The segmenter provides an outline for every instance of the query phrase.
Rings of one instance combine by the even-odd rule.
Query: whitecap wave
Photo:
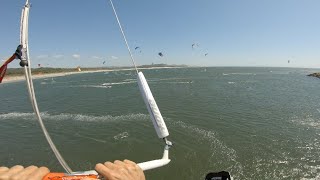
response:
[[[127,82],[129,81],[130,82],[136,82],[136,79],[126,79],[122,81]]]
[[[143,114],[132,114],[116,116],[107,115],[103,116],[94,116],[78,114],[73,114],[63,113],[54,115],[46,112],[39,113],[43,119],[43,120],[54,121],[63,121],[72,120],[76,121],[93,122],[103,122],[108,121],[106,122],[127,121],[142,121],[147,120],[149,119],[149,115]],[[0,120],[17,120],[15,119],[24,120],[36,120],[34,113],[30,113],[12,112],[13,113],[1,114],[0,116]]]
[[[107,143],[107,141],[105,140],[95,138],[84,135],[82,135],[78,133],[74,134],[79,137],[85,138],[91,140],[102,143]]]
[[[309,127],[314,128],[320,130],[320,120],[312,117],[309,117],[301,118],[296,117],[292,119],[291,120],[292,123],[301,125],[305,127]]]
[[[110,88],[113,86],[101,85],[80,85],[82,86],[78,86],[76,87],[89,88]]]
[[[166,82],[169,84],[192,84],[193,82],[194,81],[190,81],[186,82]]]
[[[126,82],[122,82],[108,83],[104,83],[101,85],[106,86],[117,85],[130,84],[137,82],[135,81],[124,81]]]
[[[123,132],[121,133],[120,133],[114,136],[115,141],[116,140],[119,140],[129,137],[129,133],[127,132]]]
[[[1,114],[0,115],[0,120],[6,120],[19,119],[23,120],[24,119],[30,119],[31,117],[35,117],[34,113],[29,113],[15,112],[11,112],[13,113]],[[41,113],[42,115],[46,115],[46,113]]]
[[[257,75],[255,73],[251,73],[247,72],[248,73],[223,73],[223,75]]]

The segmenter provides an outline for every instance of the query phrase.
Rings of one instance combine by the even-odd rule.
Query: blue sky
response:
[[[316,0],[232,0],[133,0],[113,0],[138,65],[155,63],[182,64],[204,66],[259,66],[302,67],[320,67],[320,1]],[[39,64],[43,66],[58,67],[90,66],[94,67],[131,65],[128,53],[125,46],[108,0],[30,0],[32,4],[29,22],[29,42],[30,54],[33,66]],[[21,9],[25,0],[1,0],[0,13],[0,60],[6,59],[13,53],[19,42],[19,28]],[[140,46],[142,52],[134,51],[135,46]],[[11,63],[10,67],[17,67],[18,61]],[[198,43],[199,47],[192,49],[192,43]],[[163,52],[164,57],[157,56],[158,52]],[[105,66],[101,63],[106,60]]]

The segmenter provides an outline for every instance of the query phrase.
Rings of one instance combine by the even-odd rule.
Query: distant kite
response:
[[[196,49],[194,48],[199,47],[199,44],[195,43],[192,44],[192,49]]]
[[[288,60],[288,63],[290,63],[290,60]]]
[[[107,61],[103,61],[103,64],[107,63],[105,62]]]
[[[164,56],[162,52],[159,52],[158,55],[162,57]]]
[[[141,54],[141,51],[142,53],[141,48],[137,46],[136,48],[135,46],[135,50],[136,50],[140,49],[139,53],[140,52]]]
[[[207,56],[209,54],[207,53],[204,55]]]

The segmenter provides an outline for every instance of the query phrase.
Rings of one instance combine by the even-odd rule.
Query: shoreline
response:
[[[136,69],[134,68],[124,68],[122,69],[117,69],[99,70],[86,71],[68,72],[51,73],[45,74],[32,74],[32,79],[38,79],[49,78],[65,76],[77,74],[91,73],[104,72],[123,71],[131,71]],[[17,82],[25,80],[25,75],[20,75],[22,76],[5,76],[1,84]],[[182,67],[150,67],[146,68],[138,68],[139,70],[142,69],[163,69],[180,68],[184,68]]]

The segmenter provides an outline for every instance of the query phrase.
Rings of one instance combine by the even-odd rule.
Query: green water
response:
[[[171,163],[167,166],[146,172],[147,180],[189,179],[194,180],[202,180],[208,172],[227,170],[237,179],[316,179],[320,177],[320,79],[305,76],[320,70],[283,68],[220,68],[193,68],[150,70],[143,71],[168,127],[170,134],[169,139],[175,144],[170,150]],[[99,162],[128,159],[138,162],[160,158],[163,151],[163,142],[157,138],[146,108],[139,92],[134,71],[119,71],[106,73],[92,73],[34,80],[39,108],[48,130],[57,147],[73,170],[86,170],[93,169],[95,164]],[[0,84],[0,165],[11,166],[16,164],[29,165],[46,165],[53,171],[62,171],[39,127],[32,111],[26,88],[25,82]]]

